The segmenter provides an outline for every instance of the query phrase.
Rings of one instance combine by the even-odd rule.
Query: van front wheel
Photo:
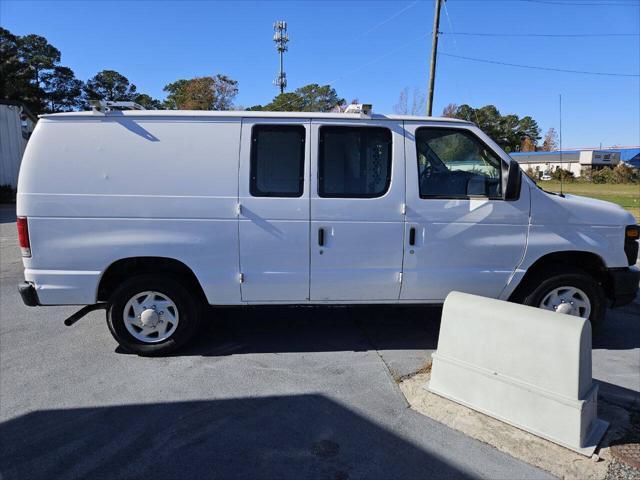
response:
[[[602,286],[588,273],[579,269],[571,267],[547,269],[526,283],[523,289],[522,304],[534,306],[539,308],[589,319],[594,328],[601,324],[604,318],[606,310],[606,298]]]
[[[197,300],[181,284],[169,277],[153,275],[139,275],[124,282],[111,296],[107,313],[107,323],[112,334],[121,347],[128,352],[149,356],[160,356],[171,352],[187,343],[195,333],[201,316],[201,309]]]

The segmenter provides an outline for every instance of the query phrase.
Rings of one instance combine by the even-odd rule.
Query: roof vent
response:
[[[343,113],[354,114],[359,114],[363,115],[370,116],[372,112],[372,104],[349,104]]]

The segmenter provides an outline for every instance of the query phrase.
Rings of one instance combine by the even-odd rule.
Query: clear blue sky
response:
[[[83,81],[103,69],[115,69],[129,78],[143,92],[162,99],[164,85],[177,79],[224,73],[239,81],[238,105],[247,106],[270,101],[277,92],[271,81],[277,74],[278,57],[271,39],[273,20],[287,19],[291,40],[285,63],[290,90],[308,83],[330,83],[348,101],[354,98],[373,103],[375,112],[391,113],[403,86],[426,90],[434,1],[269,2],[161,1],[0,1],[0,23],[15,34],[41,34],[62,52],[62,63],[72,68]],[[496,105],[502,114],[532,115],[544,130],[558,126],[558,93],[563,95],[563,146],[640,145],[640,77],[613,77],[531,70],[469,61],[441,56],[438,63],[434,113],[440,114],[445,104]],[[440,30],[462,32],[558,34],[640,33],[640,0],[448,0],[443,10]],[[488,37],[442,35],[439,50],[451,54],[529,65],[578,70],[640,74],[640,36],[559,38],[541,37]]]

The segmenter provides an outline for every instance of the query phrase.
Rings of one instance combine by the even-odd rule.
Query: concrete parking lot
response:
[[[550,478],[552,476],[410,410],[396,382],[424,366],[437,344],[439,309],[429,308],[362,307],[210,309],[208,321],[195,344],[169,358],[142,358],[121,352],[107,330],[103,312],[95,312],[69,328],[61,321],[77,309],[73,307],[28,308],[22,304],[15,286],[22,278],[22,266],[16,241],[13,209],[5,206],[0,211],[0,472],[2,479],[51,478],[317,478],[332,479],[379,478]],[[601,381],[609,401],[636,402],[640,388],[640,303],[609,314],[608,328],[594,339],[594,377]]]

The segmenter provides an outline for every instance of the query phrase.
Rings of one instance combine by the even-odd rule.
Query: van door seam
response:
[[[400,284],[398,296],[398,301],[402,300],[402,292],[405,279],[403,274],[405,269],[406,232],[407,228],[407,212],[408,208],[407,201],[407,170],[408,172],[406,161],[407,161],[406,154],[406,135],[405,122],[401,121],[403,141],[402,144],[402,155],[403,161],[402,163],[404,167],[403,171],[404,181],[403,179],[404,190],[403,201],[404,211],[402,217],[402,256],[400,268]]]
[[[308,177],[307,181],[308,187],[308,242],[308,289],[307,300],[311,301],[311,285],[312,263],[312,208],[311,204],[312,200],[311,192],[312,162],[311,151],[313,138],[312,137],[312,119],[309,119],[307,124],[308,130],[307,129],[309,139],[308,146],[306,150],[306,154],[308,158],[308,162],[305,161],[305,165],[308,163]]]
[[[503,298],[504,293],[510,285],[519,269],[523,264],[525,260],[527,255],[530,232],[532,224],[531,217],[532,199],[533,195],[529,186],[529,203],[528,222],[526,232],[523,252],[521,258],[514,268],[512,272],[509,276],[505,284],[498,297],[499,299]]]
[[[238,169],[236,190],[237,192],[237,205],[240,205],[240,184],[242,152],[242,135],[244,128],[244,118],[241,118],[240,123],[240,131],[239,144],[237,170]],[[240,216],[240,208],[237,208],[236,216],[237,226],[237,232],[238,278],[243,277],[242,271],[241,254]],[[242,294],[242,285],[244,282],[244,278],[242,278],[242,281],[238,281],[238,285],[240,301],[243,301]]]

